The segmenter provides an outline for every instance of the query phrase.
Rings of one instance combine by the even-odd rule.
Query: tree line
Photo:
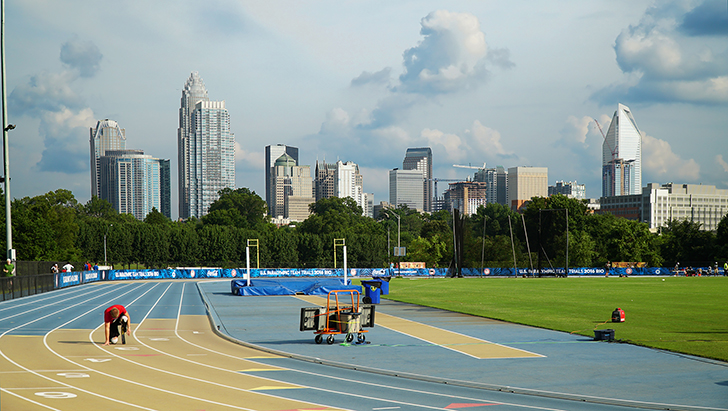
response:
[[[201,219],[191,218],[185,221],[171,221],[154,208],[142,222],[127,214],[119,214],[107,201],[94,197],[85,204],[78,203],[71,191],[61,189],[38,196],[12,200],[13,243],[19,261],[85,261],[123,265],[139,264],[152,268],[194,266],[245,267],[247,240],[257,240],[258,248],[251,248],[251,264],[255,268],[259,254],[260,267],[320,268],[342,266],[343,249],[334,245],[336,239],[345,239],[349,267],[386,267],[399,260],[392,253],[398,243],[408,251],[403,261],[425,262],[428,267],[448,267],[453,257],[453,217],[450,212],[421,213],[403,206],[385,210],[375,219],[363,216],[361,208],[350,198],[323,199],[311,205],[312,215],[303,222],[281,227],[271,224],[266,216],[267,206],[260,196],[246,188],[221,190],[219,198]],[[530,267],[560,267],[566,264],[567,236],[569,267],[603,266],[610,261],[646,262],[649,266],[706,265],[728,258],[728,217],[724,216],[715,232],[701,231],[699,223],[672,220],[657,233],[651,233],[646,224],[619,218],[612,215],[590,213],[584,201],[558,195],[547,198],[534,197],[521,215],[498,203],[479,207],[475,214],[464,217],[463,267],[514,267]]]

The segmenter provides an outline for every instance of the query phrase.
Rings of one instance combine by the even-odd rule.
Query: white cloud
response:
[[[672,102],[683,102],[697,104],[728,104],[728,47],[724,39],[717,37],[694,37],[686,33],[682,24],[687,17],[702,6],[692,7],[686,2],[664,2],[647,10],[638,25],[631,25],[620,33],[616,39],[614,48],[618,65],[625,74],[632,75],[626,81],[608,86],[596,92],[592,97],[606,104],[614,104],[617,100]]]
[[[723,159],[723,155],[719,154],[715,156],[715,159],[717,164],[719,164],[723,169],[727,174],[728,172],[728,163]]]
[[[642,141],[642,159],[643,171],[658,181],[697,181],[700,177],[700,165],[693,159],[684,159],[674,152],[668,142],[648,135],[644,135]]]
[[[400,84],[395,90],[413,93],[430,94],[448,93],[473,88],[487,76],[485,61],[488,54],[488,46],[485,40],[485,34],[481,31],[479,19],[471,14],[439,10],[429,14],[421,20],[421,33],[425,38],[416,46],[408,49],[403,54],[405,71],[399,78]],[[500,49],[490,58],[498,66],[508,68],[512,66],[508,50]]]
[[[262,152],[244,150],[239,142],[236,141],[234,146],[235,154],[235,162],[240,165],[241,165],[246,169],[250,169],[259,170],[265,168],[264,160],[265,156]]]

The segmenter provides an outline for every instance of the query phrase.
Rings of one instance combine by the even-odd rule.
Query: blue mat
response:
[[[231,291],[234,295],[245,296],[297,295],[295,294],[314,295],[328,295],[329,292],[339,290],[354,290],[362,293],[361,286],[352,285],[350,280],[346,286],[342,278],[256,278],[250,280],[250,285],[247,285],[247,281],[238,279],[231,282]]]

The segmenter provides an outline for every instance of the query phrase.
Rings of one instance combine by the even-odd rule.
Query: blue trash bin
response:
[[[372,277],[374,281],[375,280],[381,281],[381,295],[388,295],[389,293],[389,282],[391,278],[392,277]]]
[[[365,297],[364,303],[376,304],[380,303],[380,297],[381,293],[382,281],[378,280],[362,280],[361,283],[364,289]]]

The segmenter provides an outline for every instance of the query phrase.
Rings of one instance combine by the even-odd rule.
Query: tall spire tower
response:
[[[230,119],[224,101],[210,101],[205,85],[197,72],[192,72],[183,89],[179,114],[178,145],[179,217],[185,219],[193,216],[199,218],[209,212],[209,207],[218,197],[218,192],[224,188],[235,189],[234,135],[230,130]]]
[[[602,196],[605,197],[636,194],[641,194],[642,190],[641,175],[641,139],[642,135],[629,108],[620,103],[613,116],[603,144],[602,179]]]

